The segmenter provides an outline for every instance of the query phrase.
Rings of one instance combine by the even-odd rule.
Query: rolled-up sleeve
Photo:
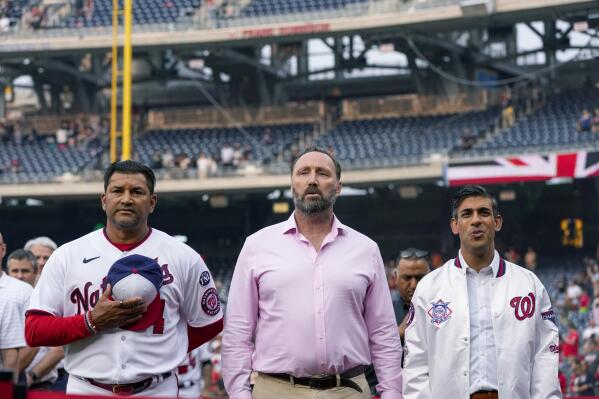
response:
[[[257,286],[251,268],[252,258],[251,244],[247,239],[237,261],[230,288],[225,317],[225,326],[223,336],[222,358],[223,376],[225,387],[230,399],[252,399],[249,379],[252,369],[252,363],[251,359],[254,349],[253,337],[258,313],[258,295]]]
[[[381,399],[402,399],[402,381],[401,358],[402,352],[401,343],[396,323],[389,289],[384,269],[383,261],[378,248],[375,244],[372,253],[372,262],[374,269],[374,278],[368,289],[365,300],[364,317],[369,336],[369,342],[372,360],[379,382],[377,389],[381,394]]]

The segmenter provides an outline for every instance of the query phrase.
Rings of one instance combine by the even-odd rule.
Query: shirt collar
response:
[[[490,265],[492,269],[493,274],[496,278],[500,278],[505,274],[506,270],[506,263],[504,259],[500,257],[497,251],[494,251],[494,256],[492,261]],[[464,259],[460,250],[457,257],[454,260],[454,266],[462,270],[465,274],[468,265]]]
[[[297,234],[299,232],[295,218],[295,210],[283,224],[282,234],[292,233]],[[345,233],[348,231],[347,227],[340,222],[333,213],[333,224],[332,222],[331,232],[336,232],[335,236]]]

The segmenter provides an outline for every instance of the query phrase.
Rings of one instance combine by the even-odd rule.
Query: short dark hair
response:
[[[308,153],[313,152],[317,152],[322,153],[328,156],[332,160],[335,167],[336,176],[339,181],[341,177],[341,166],[340,164],[331,153],[321,148],[312,146],[306,148],[297,156],[292,159],[290,166],[290,170],[292,174],[295,166],[299,158]]]
[[[496,200],[494,196],[487,191],[484,187],[477,185],[467,185],[460,189],[451,202],[451,214],[452,218],[457,218],[457,211],[462,202],[467,198],[474,197],[482,197],[490,199],[492,201],[493,209],[493,216],[498,216],[498,205]]]
[[[131,160],[126,160],[124,161],[118,161],[111,164],[106,170],[104,176],[104,191],[106,191],[111,177],[114,173],[135,174],[144,174],[150,194],[153,195],[156,181],[155,175],[151,168],[139,162]]]
[[[32,265],[34,272],[37,272],[38,268],[37,264],[37,260],[35,256],[31,251],[23,249],[18,249],[9,254],[7,259],[7,263],[6,267],[8,271],[8,264],[12,259],[17,260],[25,260],[29,261]]]

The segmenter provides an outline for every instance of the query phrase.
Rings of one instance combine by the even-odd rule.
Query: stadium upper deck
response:
[[[585,0],[490,0],[486,3],[493,7],[492,16],[484,15],[468,16],[457,0],[425,0],[417,1],[379,0],[304,0],[291,2],[280,0],[246,0],[232,1],[216,0],[203,3],[198,0],[144,1],[144,7],[137,7],[133,38],[136,48],[231,44],[245,42],[274,42],[300,38],[339,35],[351,32],[383,32],[400,28],[424,31],[475,27],[512,22],[517,22],[573,16],[580,12],[584,15],[597,8],[597,2]],[[110,48],[112,41],[109,25],[111,8],[108,0],[98,0],[94,9],[61,17],[49,28],[27,29],[16,26],[0,33],[0,54],[11,55],[32,55],[37,52],[43,52],[45,56],[52,52],[83,52]]]

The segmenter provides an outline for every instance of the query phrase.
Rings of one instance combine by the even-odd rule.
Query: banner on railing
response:
[[[454,162],[448,164],[445,175],[446,181],[449,186],[458,186],[470,184],[495,184],[534,181],[548,181],[553,179],[570,178],[585,178],[599,176],[599,152],[592,152],[580,151],[578,152],[553,154],[545,155],[527,155],[504,157],[498,157],[486,160]]]

